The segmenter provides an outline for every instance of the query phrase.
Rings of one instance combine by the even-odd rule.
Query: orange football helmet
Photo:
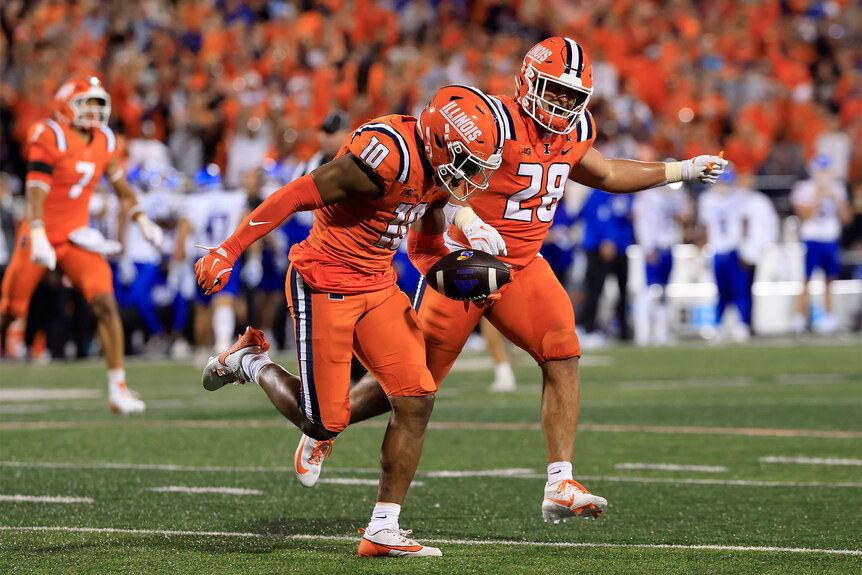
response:
[[[417,128],[425,147],[426,155],[441,183],[456,199],[463,200],[478,192],[487,188],[491,175],[501,164],[504,133],[501,112],[484,93],[473,87],[453,85],[441,88],[432,98],[419,117]],[[464,194],[457,193],[463,182]]]
[[[55,96],[56,114],[61,121],[84,129],[97,129],[107,124],[111,110],[111,99],[98,78],[94,76],[88,77],[76,77],[64,83],[58,90]]]
[[[553,133],[564,134],[571,132],[581,119],[588,104],[593,91],[592,69],[589,57],[578,43],[568,38],[560,37],[551,37],[533,46],[525,56],[520,73],[516,81],[516,99],[525,111],[529,115],[538,123]]]

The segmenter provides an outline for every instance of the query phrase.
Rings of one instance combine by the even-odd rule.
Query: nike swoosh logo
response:
[[[573,149],[573,147],[571,147],[567,149],[561,151],[561,155],[565,155]]]
[[[375,516],[375,518],[381,519],[385,519],[388,517],[386,516]]]
[[[220,258],[216,258],[213,263],[210,270],[211,272],[220,261]]]
[[[271,223],[272,222],[267,221],[259,222],[254,222],[254,221],[250,219],[249,224],[250,226],[254,226],[263,225]]]
[[[301,460],[302,454],[307,437],[303,435],[302,443],[298,448],[296,454],[295,460],[295,464],[296,470],[301,474],[306,474],[309,470],[301,465]]]

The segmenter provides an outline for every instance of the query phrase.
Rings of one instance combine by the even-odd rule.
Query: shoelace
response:
[[[321,460],[329,457],[332,450],[333,440],[328,440],[319,442],[312,448],[312,452],[309,458],[309,464],[318,465],[320,464]]]
[[[585,493],[584,489],[581,489],[578,483],[573,480],[562,480],[556,490],[556,494],[562,494],[570,487],[579,493]]]
[[[401,542],[402,543],[410,545],[419,545],[408,537],[412,534],[412,530],[405,530],[398,528],[398,534],[402,537]],[[357,531],[359,534],[364,535],[366,531],[366,528],[358,528]]]

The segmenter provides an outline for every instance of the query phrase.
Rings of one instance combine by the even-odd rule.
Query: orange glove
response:
[[[205,290],[206,295],[211,295],[219,292],[228,282],[237,257],[230,256],[223,246],[212,249],[204,256],[197,261],[194,266],[196,278],[199,286]]]

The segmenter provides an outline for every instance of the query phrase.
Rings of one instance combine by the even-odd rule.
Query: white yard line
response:
[[[334,484],[341,485],[357,485],[378,486],[378,479],[345,478],[319,478],[318,483]],[[424,487],[425,482],[413,480],[410,485],[412,487]]]
[[[102,421],[40,421],[0,422],[0,430],[54,430],[124,428],[184,428],[207,429],[261,428],[279,428],[288,429],[289,423],[282,419],[260,420],[173,420],[115,419]],[[616,433],[651,433],[709,435],[724,435],[790,437],[806,437],[852,439],[862,439],[862,431],[816,430],[792,429],[715,427],[596,424],[579,424],[579,431]],[[429,422],[428,429],[480,431],[541,431],[541,423],[465,422]],[[386,428],[387,423],[383,419],[356,423],[354,427]]]
[[[852,376],[848,374],[849,375],[831,373],[833,374],[781,374],[776,376],[776,379],[779,384],[792,385],[819,384],[830,384],[843,383],[851,380]]]
[[[223,487],[198,487],[176,486],[164,486],[162,487],[147,488],[148,491],[159,492],[181,493],[200,494],[207,494],[212,493],[234,495],[263,495],[262,491],[251,489]]]
[[[15,495],[0,495],[0,501],[23,502],[48,503],[60,503],[64,504],[81,503],[93,503],[94,499],[87,497],[48,496],[34,496],[17,494]]]
[[[682,380],[651,380],[624,381],[619,384],[621,389],[629,391],[636,390],[676,390],[702,388],[735,387],[750,387],[753,382],[751,378],[743,377],[735,378],[707,379],[694,378],[690,378]]]
[[[822,549],[787,547],[710,545],[586,543],[578,542],[554,542],[503,540],[437,539],[422,539],[425,543],[460,545],[466,545],[530,547],[552,547],[569,548],[573,547],[598,548],[665,549],[772,552],[851,555],[862,555],[862,549]],[[192,531],[79,527],[40,526],[0,526],[0,531],[33,532],[45,531],[50,532],[66,532],[120,534],[240,538],[356,542],[359,537],[294,534],[290,535],[250,533],[244,532]]]
[[[614,466],[618,469],[643,470],[687,471],[702,472],[727,472],[728,468],[724,466],[690,465],[669,464],[659,463],[619,463]]]
[[[87,399],[101,398],[106,394],[100,390],[92,389],[74,389],[63,388],[59,389],[51,388],[4,388],[0,390],[0,401],[23,401],[46,400],[64,400]]]
[[[121,463],[81,464],[73,463],[0,461],[0,467],[38,468],[147,470],[191,472],[251,472],[294,473],[293,467],[238,467],[216,466],[192,466],[157,464],[125,464]],[[801,482],[682,478],[657,478],[577,475],[578,480],[615,482],[716,485],[762,487],[799,487],[862,488],[862,482]],[[545,479],[547,474],[521,468],[494,470],[457,470],[419,471],[416,475],[425,478],[441,478],[486,477],[507,479]],[[379,470],[375,469],[338,468],[329,466],[326,472],[332,474],[379,474]],[[347,483],[343,480],[336,479],[333,483]],[[326,477],[322,479],[330,480],[335,478]]]
[[[857,459],[824,458],[798,457],[769,456],[759,458],[759,462],[766,463],[782,463],[799,464],[820,465],[843,466],[862,466],[862,460]]]

